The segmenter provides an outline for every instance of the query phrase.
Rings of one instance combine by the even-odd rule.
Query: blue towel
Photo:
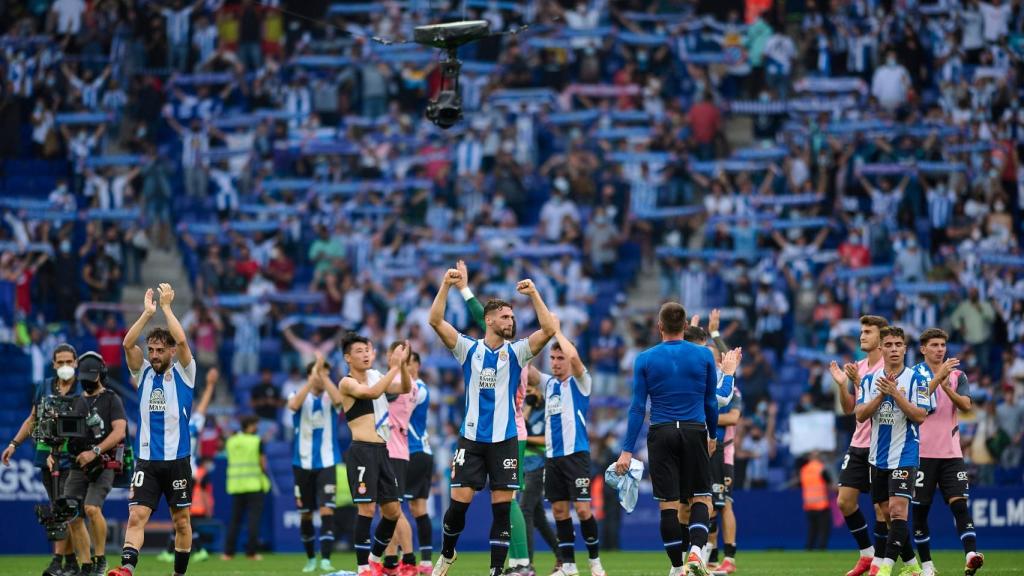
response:
[[[634,509],[638,500],[639,488],[639,484],[644,472],[644,463],[634,458],[631,460],[628,472],[624,475],[618,475],[615,470],[615,464],[610,465],[605,472],[605,481],[611,487],[617,490],[620,503],[627,513],[631,513]]]

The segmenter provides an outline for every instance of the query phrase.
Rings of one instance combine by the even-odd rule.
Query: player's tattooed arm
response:
[[[461,279],[461,273],[455,269],[448,269],[430,309],[428,320],[430,325],[446,347],[450,350],[455,348],[459,335],[457,330],[444,319],[449,289]]]

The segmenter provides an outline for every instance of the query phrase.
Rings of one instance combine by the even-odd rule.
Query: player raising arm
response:
[[[531,300],[541,327],[528,338],[510,342],[515,333],[515,320],[512,305],[499,300],[491,300],[484,306],[485,335],[483,339],[475,340],[461,334],[443,318],[450,288],[461,280],[459,270],[448,269],[430,310],[429,322],[441,340],[465,370],[466,412],[452,464],[451,503],[444,517],[442,551],[433,571],[433,576],[445,576],[456,557],[455,546],[465,525],[466,511],[475,494],[490,481],[493,518],[490,536],[491,557],[490,574],[494,576],[501,573],[508,551],[510,536],[510,514],[512,494],[519,487],[518,460],[518,436],[515,412],[515,397],[520,385],[521,372],[530,360],[543,349],[556,332],[554,320],[532,281],[521,280],[516,289]]]
[[[138,427],[134,446],[137,462],[129,495],[130,514],[122,554],[122,566],[109,572],[109,576],[132,576],[137,565],[146,525],[153,511],[158,507],[161,496],[165,498],[170,509],[175,532],[174,574],[183,576],[187,569],[192,543],[190,512],[192,487],[191,452],[189,422],[192,410],[196,366],[183,329],[172,309],[175,293],[170,284],[163,283],[158,286],[159,305],[169,328],[154,328],[146,335],[147,359],[136,342],[156,312],[157,306],[152,288],[145,293],[143,313],[127,333],[123,342],[128,366],[139,394]]]

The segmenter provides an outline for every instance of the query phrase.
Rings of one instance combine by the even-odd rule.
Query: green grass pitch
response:
[[[748,574],[752,576],[842,576],[852,565],[856,558],[855,552],[846,550],[823,553],[791,552],[753,552],[745,553],[741,550],[737,558],[738,574]],[[191,565],[187,573],[191,576],[260,576],[301,575],[304,556],[292,554],[269,554],[261,561],[252,561],[239,557],[227,563],[212,555],[208,561]],[[653,552],[608,552],[601,557],[609,576],[665,576],[668,572],[668,562],[664,554]],[[986,551],[986,563],[979,576],[1019,575],[1024,573],[1024,550],[1012,551]],[[6,556],[0,562],[0,574],[26,576],[39,575],[49,559],[42,556]],[[449,574],[453,576],[486,576],[489,557],[486,553],[467,553],[461,556]],[[934,552],[937,569],[945,576],[963,575],[963,557],[960,552]],[[148,554],[141,559],[136,575],[141,576],[170,576],[172,565],[157,562],[154,555]],[[548,576],[553,565],[553,558],[549,552],[535,558],[536,567],[540,576]],[[354,555],[345,553],[339,553],[334,556],[334,565],[340,569],[354,570]],[[585,553],[578,555],[583,575],[587,575]],[[117,556],[109,556],[109,560],[116,561]]]

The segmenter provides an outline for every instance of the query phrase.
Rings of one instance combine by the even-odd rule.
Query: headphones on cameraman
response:
[[[87,358],[91,358],[99,362],[100,366],[99,374],[101,383],[107,383],[108,369],[101,355],[94,351],[87,351],[77,358],[77,363],[80,365],[82,361]]]

